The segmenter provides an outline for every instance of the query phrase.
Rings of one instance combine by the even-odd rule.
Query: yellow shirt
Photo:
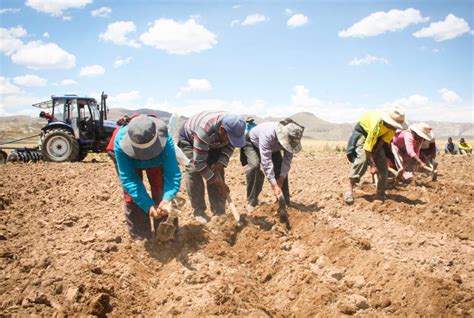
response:
[[[367,137],[364,144],[363,149],[367,151],[372,152],[374,147],[377,142],[378,138],[382,138],[386,143],[390,143],[395,134],[394,130],[389,129],[383,125],[381,114],[377,111],[373,111],[365,114],[359,122],[360,126],[367,132]]]
[[[459,143],[458,146],[460,150],[472,150],[472,145],[471,147],[470,145],[466,143],[462,144],[464,143]]]

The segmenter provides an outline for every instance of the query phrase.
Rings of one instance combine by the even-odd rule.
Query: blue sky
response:
[[[0,11],[0,116],[19,114],[37,115],[32,103],[48,99],[50,95],[75,94],[99,97],[101,90],[109,94],[109,106],[133,109],[146,107],[189,115],[205,109],[223,109],[239,113],[251,113],[262,116],[282,116],[305,110],[331,122],[355,122],[365,111],[393,106],[405,107],[408,120],[428,120],[474,122],[473,91],[473,2],[465,0],[433,1],[166,1],[35,0],[15,1],[2,0]]]

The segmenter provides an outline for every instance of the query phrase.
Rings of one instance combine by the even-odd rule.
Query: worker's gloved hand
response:
[[[167,200],[164,199],[159,203],[158,208],[159,210],[167,214],[168,214],[169,210],[171,206],[171,202]]]
[[[168,215],[168,212],[167,212],[163,210],[157,206],[156,205],[151,207],[150,206],[149,215],[152,217],[156,219],[158,219]]]
[[[282,195],[282,191],[280,186],[277,184],[279,183],[272,185],[273,192],[274,194],[277,199]]]

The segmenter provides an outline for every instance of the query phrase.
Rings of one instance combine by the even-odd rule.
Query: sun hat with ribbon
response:
[[[139,160],[149,160],[159,155],[163,150],[166,144],[168,135],[168,130],[165,122],[157,118],[144,115],[140,115],[140,116],[133,118],[126,127],[126,131],[123,138],[119,143],[122,150],[130,157]]]
[[[432,130],[432,129],[428,124],[424,123],[416,123],[418,124],[413,124],[409,126],[409,128],[410,130],[415,132],[416,134],[424,139],[429,141],[433,140],[434,136]]]

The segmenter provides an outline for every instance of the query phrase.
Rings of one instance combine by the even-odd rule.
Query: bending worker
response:
[[[214,215],[221,215],[225,213],[225,202],[230,190],[225,181],[225,170],[233,153],[235,147],[243,147],[245,143],[245,122],[241,116],[219,111],[205,111],[190,117],[181,128],[178,145],[186,156],[191,161],[186,167],[186,188],[190,199],[194,217],[199,223],[207,223],[210,219],[206,214],[205,191],[203,178],[206,181],[211,210]]]
[[[125,192],[125,215],[130,235],[135,241],[151,238],[151,229],[149,216],[163,220],[168,214],[163,210],[171,201],[180,189],[181,174],[176,157],[172,138],[168,134],[167,125],[160,119],[144,115],[140,115],[132,119],[129,124],[122,126],[116,134],[114,144],[114,151],[119,179]],[[147,193],[143,181],[143,172],[145,172],[151,187],[151,196]]]
[[[293,155],[301,151],[301,139],[305,128],[289,118],[279,122],[269,122],[258,125],[251,130],[248,135],[246,145],[242,150],[246,158],[247,167],[245,172],[247,185],[247,209],[250,213],[258,204],[258,197],[262,190],[264,179],[264,175],[259,167],[261,163],[266,177],[272,187],[274,194],[277,198],[283,195],[288,206],[290,203],[290,198],[288,182],[288,175],[291,165]]]
[[[415,173],[420,169],[424,169],[426,165],[420,157],[423,141],[431,142],[434,138],[431,127],[424,123],[412,124],[408,129],[396,133],[391,144],[392,150],[398,170],[402,169],[403,171],[401,177],[404,182],[410,182],[413,178]]]
[[[352,164],[349,176],[349,187],[348,191],[344,193],[344,201],[348,204],[354,203],[353,194],[353,188],[360,180],[369,166],[369,170],[372,175],[377,174],[378,178],[377,187],[377,194],[383,199],[385,196],[385,191],[388,174],[386,155],[383,150],[383,144],[391,142],[397,128],[402,130],[407,128],[404,111],[399,108],[392,108],[392,109],[381,111],[373,111],[366,113],[356,125],[349,140],[347,148],[347,157]]]

